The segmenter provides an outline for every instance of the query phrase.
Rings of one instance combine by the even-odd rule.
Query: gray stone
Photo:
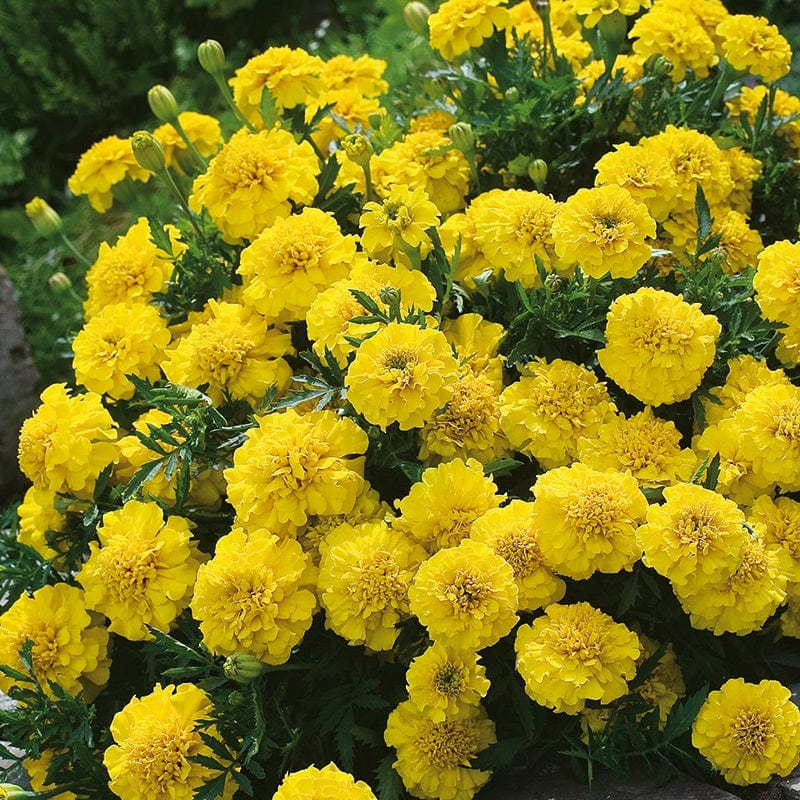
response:
[[[4,506],[21,494],[27,482],[18,469],[17,458],[19,426],[38,404],[37,389],[39,377],[31,358],[20,321],[19,310],[12,286],[4,271],[0,266],[0,506]]]

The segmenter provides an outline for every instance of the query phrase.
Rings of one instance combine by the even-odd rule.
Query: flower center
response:
[[[136,775],[146,793],[166,796],[175,785],[184,781],[191,768],[187,755],[190,744],[190,735],[176,725],[174,730],[155,732],[151,732],[149,737],[136,742],[126,761],[126,765],[129,771]]]
[[[464,682],[464,672],[462,668],[450,662],[446,662],[437,669],[433,677],[433,686],[435,691],[439,694],[451,698],[457,697],[462,693]]]
[[[452,582],[444,589],[444,596],[451,604],[455,613],[459,616],[470,615],[479,607],[489,591],[489,587],[480,577],[465,569],[459,569],[454,576]]]
[[[584,538],[593,537],[606,537],[614,533],[614,523],[619,522],[621,509],[615,498],[599,487],[594,487],[586,490],[583,494],[573,497],[565,504],[564,511],[566,518],[575,529],[581,532]]]
[[[395,560],[387,552],[378,552],[367,557],[354,567],[354,574],[348,590],[360,607],[360,611],[379,611],[395,606],[406,594],[408,586]]]
[[[217,385],[224,386],[237,377],[240,372],[247,357],[248,352],[254,348],[254,342],[240,330],[226,326],[224,330],[217,326],[207,325],[204,329],[195,348],[195,356],[199,369],[205,374],[212,378]]]
[[[765,751],[768,740],[774,735],[774,724],[770,718],[758,709],[742,709],[736,718],[732,720],[730,736],[733,742],[740,752],[753,756],[762,755]]]
[[[681,544],[688,545],[694,545],[697,550],[705,554],[719,537],[720,532],[716,525],[713,513],[709,514],[708,510],[703,508],[691,509],[683,518],[676,521],[674,529],[677,537]]]
[[[100,549],[98,554],[99,572],[105,579],[106,588],[117,600],[125,603],[145,597],[150,583],[156,578],[158,550],[153,547],[146,547],[139,538],[124,540],[118,536],[113,543]]]
[[[477,752],[477,739],[475,727],[468,721],[449,721],[438,723],[428,722],[421,731],[416,741],[417,748],[430,765],[443,769],[465,766],[474,758]]]
[[[568,657],[584,664],[600,657],[602,650],[602,640],[598,631],[581,625],[579,620],[573,620],[569,624],[559,623],[554,624],[550,630],[550,645],[555,652],[562,656]]]
[[[523,531],[514,531],[497,542],[494,547],[496,552],[512,567],[515,577],[522,578],[531,574],[542,565],[542,556],[538,545],[533,536]]]

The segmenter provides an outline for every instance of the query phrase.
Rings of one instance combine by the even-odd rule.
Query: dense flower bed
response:
[[[166,800],[256,796],[379,799],[469,800],[494,774],[513,775],[556,760],[623,771],[639,757],[659,771],[684,770],[746,786],[790,773],[800,761],[800,715],[785,686],[800,665],[800,246],[796,241],[800,212],[800,100],[776,86],[792,58],[787,41],[765,19],[729,14],[719,0],[571,0],[510,4],[502,0],[447,0],[432,13],[419,2],[406,7],[408,24],[431,42],[420,91],[409,98],[383,80],[385,63],[366,55],[326,59],[289,47],[272,47],[226,76],[223,48],[204,41],[197,54],[230,105],[219,118],[179,109],[169,90],[155,86],[148,98],[161,127],[99,142],[82,156],[68,185],[102,214],[135,190],[152,211],[102,247],[86,271],[85,324],[73,339],[75,385],[51,385],[20,432],[19,462],[32,485],[19,509],[18,565],[0,617],[0,687],[18,703],[0,719],[35,787],[50,796]],[[38,197],[27,208],[40,233],[64,236],[59,217]]]

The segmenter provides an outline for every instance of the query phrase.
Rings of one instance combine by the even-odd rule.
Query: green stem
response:
[[[722,98],[728,85],[730,75],[732,71],[727,61],[723,60],[719,71],[718,78],[706,108],[705,120],[708,121],[716,106]]]
[[[212,76],[222,95],[226,103],[233,112],[239,121],[241,122],[253,133],[257,132],[256,128],[244,115],[235,103],[232,94],[221,72],[216,72]]]
[[[190,139],[179,121],[177,117],[175,119],[170,121],[170,123],[178,133],[197,163],[198,168],[202,171],[206,169],[208,164],[206,159],[202,155]]]
[[[196,222],[195,216],[190,208],[186,199],[170,173],[165,167],[156,174],[163,181],[186,215],[195,230],[202,240],[206,241],[204,234]]]
[[[67,248],[76,258],[79,261],[86,267],[91,268],[92,263],[88,258],[83,255],[66,235],[63,231],[60,234],[62,241]]]
[[[370,164],[367,162],[362,167],[364,174],[365,178],[366,192],[366,202],[372,201],[374,197]]]

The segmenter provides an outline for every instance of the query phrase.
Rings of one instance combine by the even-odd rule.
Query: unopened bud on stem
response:
[[[35,197],[26,204],[25,209],[26,214],[36,230],[41,236],[47,238],[59,234],[63,229],[63,222],[58,214],[46,201],[39,197]]]
[[[227,657],[223,665],[223,671],[226,677],[241,683],[248,683],[260,676],[264,669],[265,665],[260,660],[250,653],[239,651]]]
[[[416,0],[407,3],[403,10],[403,14],[404,20],[408,28],[419,35],[427,36],[428,32],[428,19],[431,14],[431,10],[423,3]]]
[[[171,122],[177,118],[178,110],[176,99],[170,90],[166,87],[162,85],[155,85],[148,91],[147,96],[148,103],[154,115],[159,121],[166,122]]]
[[[165,158],[162,146],[158,141],[151,133],[144,131],[137,131],[131,137],[131,143],[134,156],[139,166],[154,173],[158,173],[165,169]]]
[[[224,70],[226,61],[225,53],[221,44],[217,41],[213,39],[209,39],[202,42],[198,47],[197,55],[199,63],[204,70],[212,75],[220,73]]]

